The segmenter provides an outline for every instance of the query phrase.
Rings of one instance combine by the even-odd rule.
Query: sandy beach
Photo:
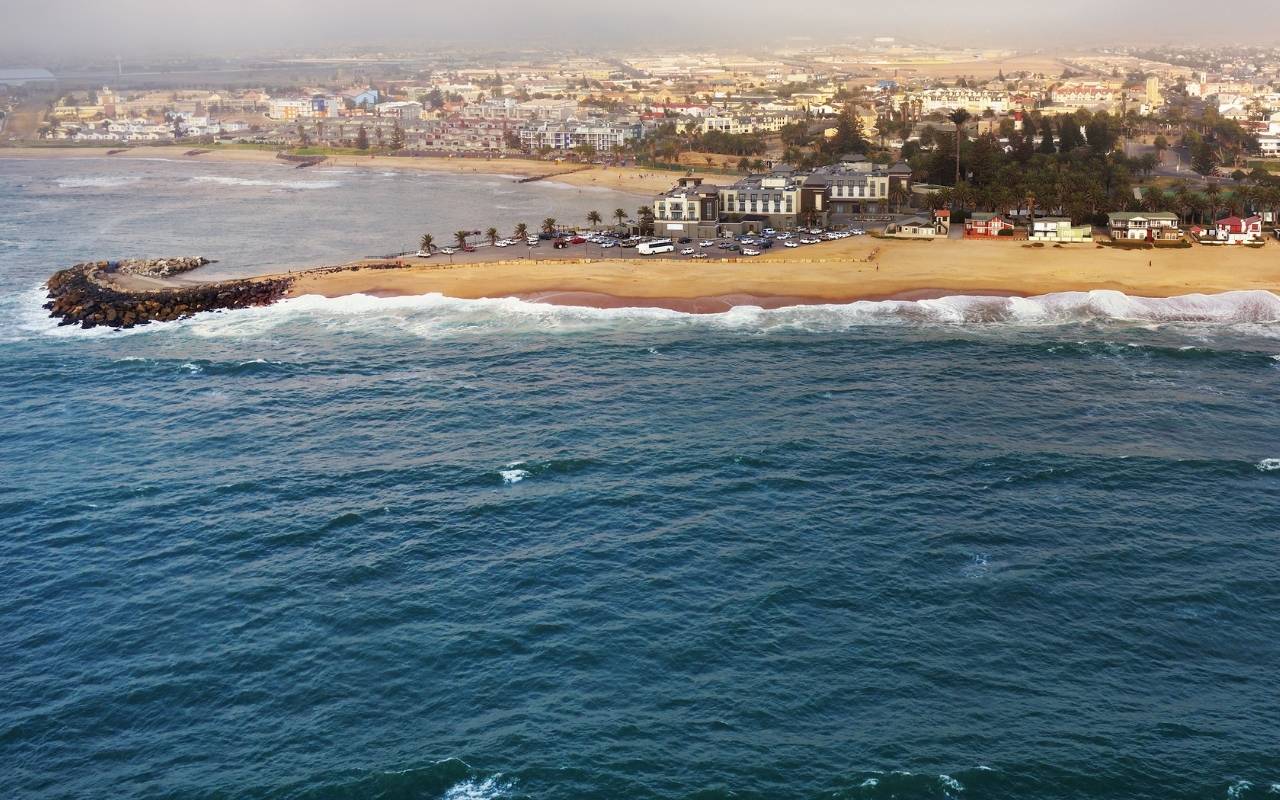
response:
[[[560,183],[583,187],[600,187],[646,197],[671,188],[679,174],[675,172],[576,164],[513,158],[429,158],[386,156],[359,156],[342,155],[328,157],[323,163],[306,170],[321,172],[328,167],[404,170],[458,174],[505,175],[520,178],[543,176]],[[275,152],[267,150],[202,148],[190,146],[150,146],[122,149],[115,147],[29,147],[0,147],[0,158],[75,158],[104,157],[119,160],[155,158],[199,161],[274,164],[286,168],[294,168],[293,164],[277,158]],[[196,155],[186,154],[201,149],[208,149]]]
[[[641,259],[512,261],[458,265],[426,261],[402,268],[310,273],[298,278],[291,295],[317,294],[332,297],[359,293],[386,296],[436,293],[459,298],[521,297],[546,302],[601,306],[657,306],[693,311],[718,311],[734,305],[774,306],[801,303],[847,302],[863,299],[918,299],[951,295],[995,295],[1034,296],[1058,292],[1109,289],[1136,296],[1159,297],[1244,290],[1280,291],[1280,246],[1272,243],[1261,249],[1192,247],[1188,249],[1126,250],[1090,245],[1034,248],[1016,242],[945,240],[927,242],[893,241],[867,237],[833,242],[736,261],[680,261]]]

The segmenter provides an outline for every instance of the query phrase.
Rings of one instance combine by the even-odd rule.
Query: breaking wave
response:
[[[115,188],[133,184],[142,180],[138,176],[125,176],[107,177],[68,177],[55,179],[55,183],[61,188],[73,189],[96,188]]]
[[[707,328],[758,333],[793,331],[827,333],[872,326],[1010,326],[1030,329],[1083,324],[1189,325],[1202,332],[1209,326],[1239,326],[1248,333],[1273,338],[1280,336],[1280,296],[1262,290],[1161,298],[1131,297],[1115,291],[1070,292],[1023,298],[956,296],[925,300],[858,301],[844,304],[800,305],[771,309],[742,305],[720,313],[696,314],[655,307],[599,308],[551,304],[514,298],[458,299],[435,293],[416,296],[380,297],[358,294],[335,298],[311,295],[285,300],[273,306],[219,314],[202,314],[190,319],[120,331],[100,329],[59,328],[40,307],[44,300],[43,291],[35,290],[0,298],[0,306],[14,309],[0,325],[0,340],[47,334],[71,337],[90,335],[121,335],[180,329],[202,338],[253,337],[287,323],[312,321],[333,328],[385,332],[401,331],[426,338],[508,332],[576,333],[621,327]],[[1180,353],[1189,359],[1214,352],[1212,346],[1200,342]],[[1085,343],[1071,348],[1089,352],[1100,345]],[[1264,353],[1268,366],[1279,363]]]
[[[340,181],[330,180],[314,180],[278,181],[259,179],[251,179],[221,176],[197,176],[191,179],[196,182],[211,183],[227,186],[259,187],[294,190],[311,190],[336,188],[342,185]]]

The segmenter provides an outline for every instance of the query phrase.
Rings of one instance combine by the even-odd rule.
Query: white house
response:
[[[1029,238],[1033,241],[1046,241],[1064,243],[1083,243],[1092,241],[1092,229],[1090,225],[1072,226],[1070,218],[1058,217],[1045,217],[1036,219],[1032,223]]]

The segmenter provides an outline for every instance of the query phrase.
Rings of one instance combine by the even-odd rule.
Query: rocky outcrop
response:
[[[165,278],[184,273],[214,262],[202,257],[179,257],[164,259],[129,259],[118,262],[110,262],[106,270],[158,278]]]
[[[101,326],[128,328],[153,322],[178,320],[201,312],[269,305],[282,298],[293,284],[293,277],[252,278],[150,290],[125,290],[112,286],[108,274],[119,267],[105,261],[83,263],[56,273],[46,282],[49,300],[44,307],[50,311],[50,316],[61,318],[61,325],[79,324],[83,329]],[[138,263],[158,263],[162,261],[184,261],[179,258]]]

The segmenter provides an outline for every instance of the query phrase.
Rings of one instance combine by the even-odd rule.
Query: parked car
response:
[[[439,250],[440,253],[444,255],[452,255],[456,253],[458,249],[451,247],[446,247]]]
[[[798,243],[794,241],[784,241],[784,247],[791,248],[797,248],[801,246]]]
[[[768,227],[763,230],[763,233],[767,236],[773,235],[777,232],[773,227]]]
[[[695,249],[690,247],[681,249],[681,255],[688,256],[695,254]]]
[[[704,252],[695,252],[690,258],[697,259],[704,259],[708,258],[708,254]]]
[[[761,254],[760,250],[749,248],[743,248],[741,252],[743,255],[750,256],[757,256]]]
[[[715,246],[715,242],[710,240],[704,240],[699,242],[699,246],[704,248],[709,247]]]
[[[476,252],[476,247],[471,245],[467,245],[462,248],[463,252],[472,253]]]
[[[607,241],[609,240],[601,242],[600,246],[605,249],[610,248],[619,247],[618,243],[615,241]]]
[[[865,235],[866,231],[862,228],[851,228],[849,233],[854,236],[860,236]]]
[[[678,239],[678,244],[687,244],[692,242],[692,239],[689,237],[682,237]]]
[[[569,243],[574,245],[586,243],[586,239],[581,236],[575,236],[569,239]]]

